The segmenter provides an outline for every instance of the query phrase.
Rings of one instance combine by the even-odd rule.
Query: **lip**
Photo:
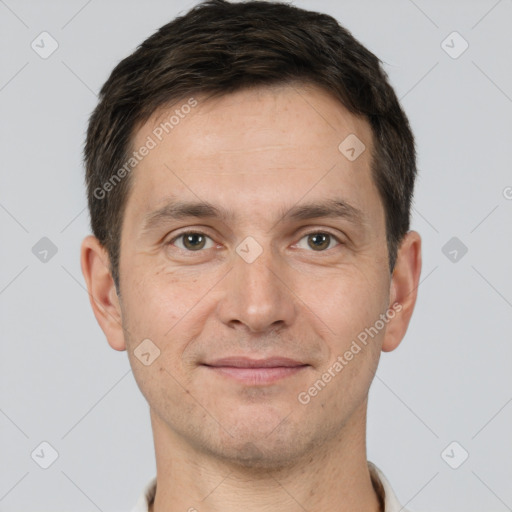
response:
[[[306,364],[289,358],[281,357],[274,357],[259,359],[244,357],[239,357],[235,356],[233,357],[229,357],[218,359],[212,362],[205,363],[207,366],[220,367],[253,368],[291,367],[303,366]]]
[[[236,380],[247,385],[261,385],[270,384],[287,377],[289,377],[307,368],[309,365],[289,358],[279,357],[275,357],[263,359],[255,359],[244,357],[229,357],[215,360],[202,366],[219,375]]]

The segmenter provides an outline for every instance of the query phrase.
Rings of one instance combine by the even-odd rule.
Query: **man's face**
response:
[[[342,428],[365,413],[367,392],[378,362],[385,328],[372,338],[348,362],[344,356],[360,333],[373,325],[389,307],[390,277],[388,269],[384,208],[370,173],[372,141],[368,123],[351,115],[340,103],[319,89],[286,86],[239,92],[215,100],[196,97],[198,104],[158,141],[154,130],[182,104],[156,114],[136,133],[133,146],[139,149],[150,137],[158,143],[133,171],[121,238],[120,281],[121,309],[125,340],[136,381],[150,405],[157,428],[203,452],[248,464],[277,465],[294,459],[340,435]],[[229,369],[240,362],[217,362],[228,357],[258,360],[282,357],[297,361],[295,370]],[[209,202],[226,217],[205,215],[172,217],[172,204]],[[133,353],[145,338],[157,346],[161,354],[147,367]],[[367,148],[353,161],[337,147],[348,136],[353,133]],[[349,205],[334,216],[308,210],[304,206],[331,207],[337,202]],[[330,367],[332,378],[316,394],[307,392]],[[341,371],[331,370],[339,355],[345,362]]]

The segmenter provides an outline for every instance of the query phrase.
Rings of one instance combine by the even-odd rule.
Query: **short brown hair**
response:
[[[207,0],[162,27],[142,43],[135,51],[116,66],[100,91],[100,100],[90,118],[84,151],[88,200],[92,231],[109,254],[113,280],[119,293],[119,274],[120,240],[123,216],[131,181],[130,176],[111,182],[115,172],[129,159],[135,130],[159,108],[192,94],[225,95],[245,88],[299,82],[314,84],[333,95],[352,113],[366,118],[371,126],[375,151],[372,157],[372,175],[385,208],[389,270],[393,270],[399,245],[409,226],[410,209],[416,173],[414,138],[407,119],[377,57],[363,46],[331,16],[302,9],[281,2],[253,1],[230,3],[224,0]]]

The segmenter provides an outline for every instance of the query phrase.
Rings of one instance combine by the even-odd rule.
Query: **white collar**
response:
[[[382,490],[384,494],[385,512],[408,512],[401,505],[393,491],[387,479],[380,469],[368,460],[368,466],[371,474],[382,486]],[[157,478],[155,476],[147,483],[135,506],[130,512],[148,512],[150,500],[153,500],[156,492],[156,484]]]

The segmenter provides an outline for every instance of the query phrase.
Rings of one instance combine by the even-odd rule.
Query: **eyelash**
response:
[[[315,234],[323,234],[328,235],[336,241],[339,245],[343,245],[343,243],[338,236],[327,230],[313,230],[302,235],[299,241],[308,236]],[[174,245],[174,242],[179,239],[186,235],[194,234],[203,236],[213,240],[212,238],[205,233],[200,231],[184,231],[172,238],[166,245]],[[189,253],[195,253],[203,252],[207,249],[201,249],[194,251],[177,247],[181,251]],[[329,249],[319,251],[315,251],[311,250],[311,252],[315,252],[324,253],[333,249],[338,246],[336,246]]]

